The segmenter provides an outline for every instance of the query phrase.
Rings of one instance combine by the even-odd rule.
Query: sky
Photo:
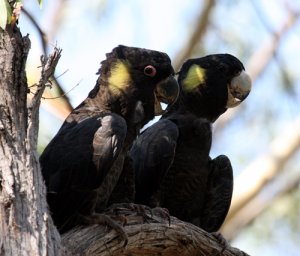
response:
[[[73,0],[67,1],[68,5],[63,14],[63,24],[51,40],[50,53],[54,44],[63,49],[62,56],[57,67],[56,74],[66,92],[73,88],[68,94],[74,107],[84,100],[88,93],[94,86],[97,78],[96,73],[106,53],[119,44],[153,49],[167,52],[172,59],[177,55],[181,48],[185,44],[189,34],[193,29],[195,20],[202,5],[202,1],[196,0],[183,1],[179,0],[157,0],[147,1],[129,0],[125,1],[117,0],[102,1],[104,5],[99,5],[99,1],[91,0],[88,5],[86,1]],[[299,23],[293,31],[289,32],[280,45],[280,51],[277,57],[297,83],[292,92],[294,98],[283,93],[283,88],[280,84],[280,67],[276,61],[271,62],[266,72],[256,80],[251,93],[243,105],[243,116],[236,119],[219,135],[215,135],[211,155],[215,156],[225,152],[229,155],[234,167],[235,175],[239,174],[253,159],[268,150],[269,142],[299,114],[300,77],[299,73],[300,57],[300,28]],[[253,52],[269,38],[268,29],[275,30],[279,28],[286,18],[283,1],[271,0],[254,1],[226,0],[219,0],[212,17],[212,25],[206,36],[202,41],[204,54],[219,53],[230,53],[240,58],[246,67]],[[234,245],[246,250],[250,255],[281,255],[285,247],[291,256],[296,255],[297,248],[292,240],[279,243],[276,238],[272,243],[257,246],[257,242],[252,242],[251,232],[241,234]],[[32,25],[25,16],[21,16],[20,25],[23,35],[29,33],[32,45],[28,62],[28,77],[29,85],[37,80],[39,57],[42,53],[39,37]],[[35,0],[24,0],[24,6],[35,18],[46,33],[50,33],[54,29],[51,25],[54,16],[58,15],[55,11],[57,0],[44,0],[42,10]],[[42,108],[41,112],[40,133],[40,143],[46,143],[53,137],[63,121],[58,119]],[[300,11],[300,1],[288,1],[294,9]],[[282,232],[278,232],[275,236],[287,236],[288,232],[283,227]],[[265,21],[268,27],[262,24],[261,17],[268,17]],[[234,147],[234,141],[240,141],[238,147]]]

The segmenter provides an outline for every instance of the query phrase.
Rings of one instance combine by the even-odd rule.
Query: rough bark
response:
[[[127,221],[123,228],[128,236],[128,244],[124,247],[124,241],[120,241],[117,233],[108,227],[95,225],[90,227],[73,229],[62,236],[62,243],[67,251],[67,255],[99,255],[103,256],[110,255],[153,255],[170,256],[179,255],[183,256],[204,255],[249,255],[239,250],[232,247],[224,240],[215,234],[211,234],[189,223],[183,222],[174,217],[170,217],[170,221],[166,215],[162,215],[160,211],[154,211],[143,216],[130,208],[114,206],[106,213],[112,218],[124,219],[125,216]]]
[[[0,255],[58,255],[59,236],[53,225],[48,213],[45,197],[45,189],[40,172],[37,153],[36,152],[38,127],[38,111],[41,94],[46,83],[38,83],[36,96],[31,103],[27,102],[27,94],[28,90],[25,69],[26,60],[30,47],[30,41],[28,36],[23,37],[16,26],[7,25],[5,31],[0,28]],[[54,72],[49,69],[45,70],[45,65],[42,65],[43,71],[47,71],[42,77],[41,81],[47,79],[47,72]]]

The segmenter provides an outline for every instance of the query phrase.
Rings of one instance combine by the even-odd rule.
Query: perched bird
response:
[[[109,197],[122,171],[124,159],[141,127],[155,116],[162,113],[160,102],[172,104],[178,96],[179,90],[169,56],[164,53],[141,48],[129,47],[120,45],[107,54],[98,72],[99,76],[95,86],[84,101],[71,112],[58,132],[45,149],[40,158],[41,169],[47,188],[47,199],[54,222],[60,232],[64,233],[76,225],[103,223],[116,227],[114,223],[104,214],[95,213],[96,203],[99,211],[106,208]]]
[[[212,140],[212,123],[229,108],[239,105],[249,94],[251,87],[250,77],[245,73],[243,65],[237,58],[228,54],[215,54],[200,58],[186,60],[177,76],[181,91],[177,102],[169,108],[159,121],[148,128],[137,138],[130,152],[136,176],[136,203],[143,204],[153,207],[163,207],[168,209],[170,214],[186,221],[193,223],[209,232],[215,232],[220,228],[227,214],[231,201],[233,186],[233,177],[231,163],[227,157],[222,155],[212,160],[209,156]]]

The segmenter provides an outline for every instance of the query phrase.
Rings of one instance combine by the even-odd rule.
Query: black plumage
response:
[[[140,48],[130,47],[120,45],[107,54],[99,71],[99,77],[94,88],[83,102],[69,115],[56,135],[45,149],[40,158],[41,168],[47,189],[47,198],[51,213],[55,224],[62,233],[79,224],[101,223],[101,215],[95,213],[96,203],[99,213],[106,207],[110,195],[122,171],[124,159],[134,140],[140,128],[157,114],[161,114],[160,101],[168,103],[174,102],[178,94],[178,86],[170,60],[167,54],[160,52]]]
[[[212,160],[209,156],[212,140],[212,123],[230,107],[235,107],[247,97],[250,91],[251,83],[249,76],[244,72],[244,68],[241,62],[233,56],[228,54],[216,54],[200,58],[187,60],[183,65],[179,73],[178,80],[181,90],[178,101],[172,106],[168,110],[157,123],[148,128],[138,137],[133,146],[130,154],[132,158],[136,176],[136,202],[154,207],[158,206],[167,208],[171,214],[185,221],[189,221],[210,232],[218,230],[224,221],[230,206],[233,187],[233,178],[230,160],[224,154]]]

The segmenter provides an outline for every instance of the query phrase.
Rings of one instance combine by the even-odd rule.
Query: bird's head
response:
[[[227,108],[232,108],[238,106],[249,95],[251,88],[251,80],[249,76],[245,71],[243,64],[235,57],[229,54],[215,54],[200,58],[190,59],[185,62],[182,66],[178,76],[178,81],[181,88],[180,99],[180,104],[183,104],[187,109],[197,115],[197,116],[206,118],[214,122],[219,116],[227,110]]]
[[[139,104],[140,111],[146,121],[150,120],[156,115],[160,115],[163,111],[161,107],[160,102],[168,104],[173,104],[177,98],[179,93],[179,87],[174,75],[174,71],[169,56],[165,53],[141,48],[131,47],[120,45],[112,50],[112,52],[107,54],[99,71],[100,76],[98,84],[102,87],[108,88],[109,94],[112,98],[123,106],[136,108],[136,104]],[[93,98],[98,94],[100,88],[95,88],[88,97]]]

